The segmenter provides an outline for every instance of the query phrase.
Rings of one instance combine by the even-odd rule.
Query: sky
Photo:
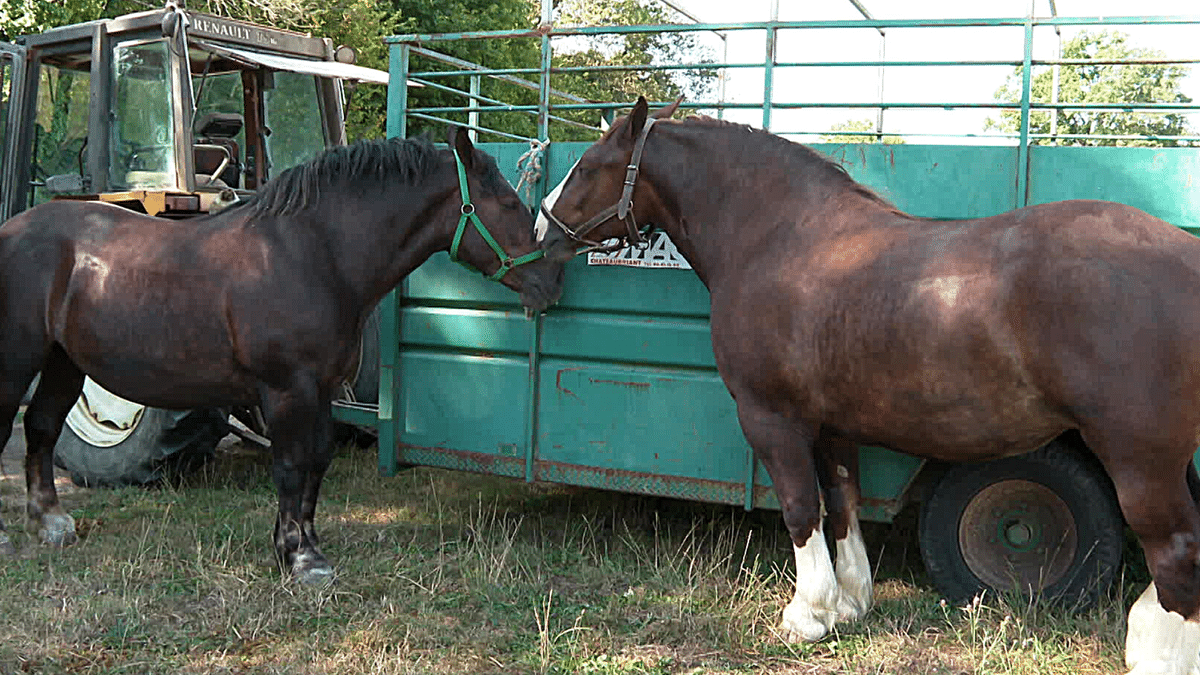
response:
[[[886,55],[887,60],[1020,60],[1025,41],[1022,27],[994,28],[895,28],[887,30]],[[996,91],[1013,71],[1011,66],[935,67],[889,67],[884,74],[884,98],[892,102],[994,102]],[[775,75],[774,100],[792,102],[871,102],[879,100],[879,69],[871,67],[778,69]],[[833,30],[788,30],[780,33],[777,61],[863,60],[878,59],[881,36],[873,29]],[[1027,15],[1031,0],[860,0],[876,19],[1013,18]],[[887,110],[884,117],[884,131],[923,134],[982,134],[988,117],[998,118],[996,110]],[[1094,17],[1182,15],[1200,18],[1200,3],[1195,0],[1056,0],[1058,17]],[[1200,58],[1200,26],[1130,26],[1115,28],[1129,35],[1134,46],[1153,48],[1177,58]],[[669,0],[704,22],[748,22],[770,20],[771,0]],[[875,110],[834,110],[775,111],[770,128],[778,133],[820,132],[848,119],[875,119]],[[764,33],[760,31],[730,31],[724,42],[712,33],[699,34],[720,60],[731,62],[763,62],[765,53]],[[780,20],[833,20],[862,18],[849,0],[779,0]],[[747,102],[762,100],[762,70],[728,70],[725,100]],[[1034,58],[1055,58],[1058,37],[1052,27],[1035,29]],[[907,139],[912,143],[1014,143],[1000,139],[970,139],[921,136]],[[726,111],[726,119],[762,126],[761,111]],[[1200,66],[1183,83],[1183,93],[1200,102]],[[1035,0],[1035,16],[1051,16],[1049,0]],[[1067,41],[1081,28],[1063,27],[1062,40]],[[1190,116],[1192,126],[1200,131],[1200,113]],[[796,140],[816,140],[812,135],[795,135]],[[728,57],[720,58],[727,45]]]

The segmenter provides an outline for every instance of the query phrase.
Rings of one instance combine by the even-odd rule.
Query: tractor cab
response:
[[[55,198],[107,200],[154,215],[184,217],[210,211],[256,189],[283,170],[307,160],[325,148],[344,143],[343,108],[344,80],[386,83],[387,73],[353,65],[351,49],[335,50],[330,40],[189,11],[169,3],[166,8],[49,30],[0,46],[0,119],[4,121],[0,215],[5,219],[24,208]]]

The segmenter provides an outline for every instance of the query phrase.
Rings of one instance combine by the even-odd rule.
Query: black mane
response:
[[[307,162],[285,170],[262,187],[245,205],[252,216],[284,216],[318,205],[324,193],[333,187],[351,186],[360,193],[411,184],[424,178],[436,168],[437,151],[427,138],[359,141],[351,145],[331,148]]]

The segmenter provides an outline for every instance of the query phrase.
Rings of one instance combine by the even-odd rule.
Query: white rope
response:
[[[519,195],[524,188],[524,197],[527,202],[531,199],[534,190],[542,175],[542,158],[550,142],[549,140],[543,141],[530,139],[530,149],[517,160],[517,167],[521,174],[516,189]]]

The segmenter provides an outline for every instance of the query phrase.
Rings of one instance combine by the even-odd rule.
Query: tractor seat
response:
[[[204,114],[197,119],[193,129],[195,138],[194,159],[198,187],[240,187],[240,178],[242,171],[239,146],[234,138],[242,129],[244,122],[243,115],[236,113],[210,112]]]

